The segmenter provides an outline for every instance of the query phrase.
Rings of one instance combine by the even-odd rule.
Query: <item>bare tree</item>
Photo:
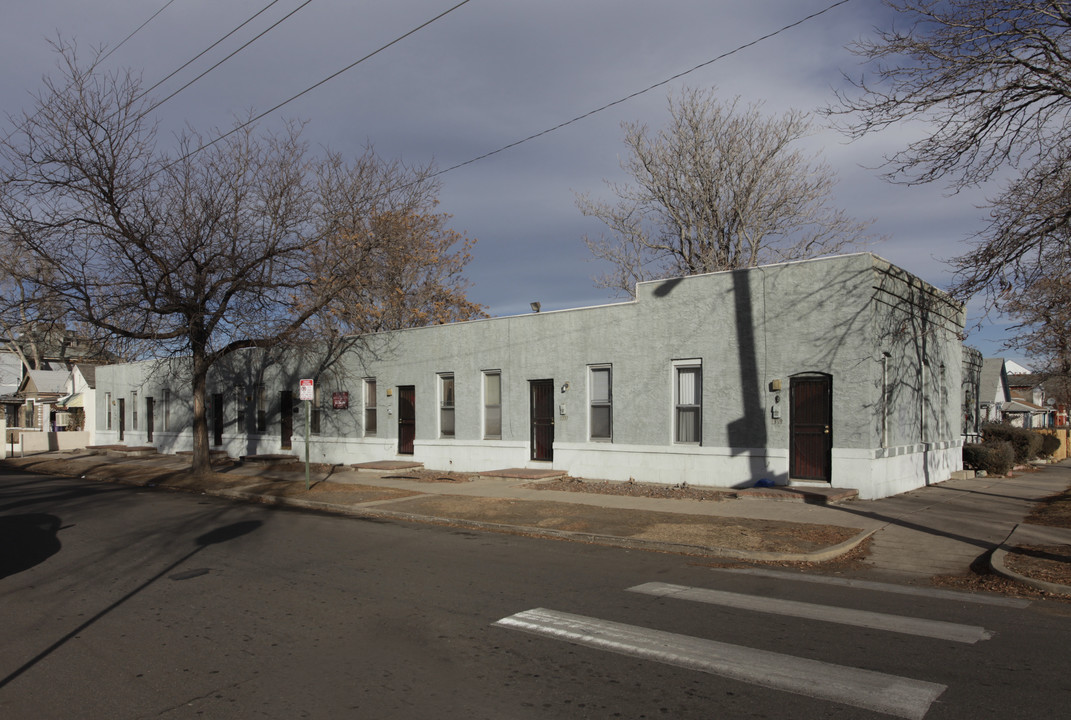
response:
[[[585,194],[578,197],[578,206],[585,215],[599,219],[609,228],[610,235],[584,239],[594,255],[613,264],[614,272],[597,280],[600,285],[633,294],[635,282],[671,275],[686,275],[754,266],[762,263],[806,258],[833,252],[864,239],[868,223],[857,221],[829,205],[836,177],[828,165],[804,154],[796,145],[813,129],[806,114],[794,110],[777,117],[764,116],[759,105],[741,106],[739,99],[721,103],[712,91],[688,90],[678,99],[669,97],[670,124],[653,136],[645,124],[623,124],[629,154],[621,166],[631,180],[626,184],[606,182],[618,201],[611,203],[598,201]]]
[[[354,244],[343,230],[378,214],[400,212],[417,216],[435,204],[429,169],[410,169],[380,160],[371,150],[350,166],[330,157],[324,162],[310,156],[295,124],[274,135],[241,126],[212,144],[192,131],[181,136],[174,157],[159,151],[156,129],[146,116],[149,104],[136,77],[129,73],[106,75],[81,67],[69,47],[62,51],[62,77],[47,81],[32,111],[24,114],[0,153],[4,174],[0,213],[39,271],[21,278],[37,282],[62,303],[66,314],[110,335],[151,344],[156,356],[187,358],[193,403],[193,471],[209,471],[206,387],[210,367],[240,349],[275,347],[311,339],[314,330],[338,335],[362,325],[343,301],[355,285],[367,284],[382,291],[371,255],[395,252],[393,236],[380,243]]]
[[[1037,281],[1066,271],[1046,264],[1053,252],[1066,255],[1071,205],[1071,2],[1047,0],[886,0],[906,23],[901,27],[879,31],[875,39],[857,43],[853,49],[868,62],[874,73],[855,81],[853,90],[840,96],[840,104],[829,112],[842,115],[845,130],[855,137],[911,122],[925,130],[921,137],[887,159],[888,179],[911,184],[943,180],[956,190],[988,181],[1002,168],[1020,172],[990,203],[990,223],[975,239],[974,250],[954,260],[957,278],[953,291],[962,298],[982,292],[989,307],[1004,309],[1006,299],[1029,291]]]
[[[1009,330],[1012,334],[1009,345],[1024,349],[1040,372],[1048,378],[1049,391],[1054,392],[1061,403],[1071,402],[1071,335],[1068,331],[1071,326],[1071,278],[1065,270],[1071,260],[1071,254],[1061,256],[1051,255],[1045,260],[1061,270],[1036,279],[1027,292],[1011,293],[1002,303],[1003,310],[1018,322]]]

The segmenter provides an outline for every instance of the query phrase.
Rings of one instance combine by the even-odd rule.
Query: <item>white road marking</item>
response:
[[[752,684],[852,706],[912,720],[922,720],[931,705],[947,687],[943,685],[765,651],[545,609],[537,608],[512,615],[495,622],[495,626],[513,629],[608,651],[708,673]]]
[[[990,638],[991,634],[981,627],[859,610],[821,605],[677,585],[653,582],[629,588],[631,592],[700,602],[734,608],[842,624],[972,644]]]
[[[875,591],[981,604],[1020,608],[1029,606],[1032,601],[1024,599],[923,587],[903,585],[847,578],[777,571],[757,568],[717,568],[714,572],[721,572],[803,582],[841,586]]]

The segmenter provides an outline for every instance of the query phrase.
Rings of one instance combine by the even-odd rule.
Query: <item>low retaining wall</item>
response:
[[[1037,431],[1044,434],[1056,436],[1060,441],[1060,448],[1053,454],[1052,459],[1057,461],[1067,459],[1071,454],[1071,428],[1065,427],[1061,428],[1047,428],[1037,429]]]
[[[89,432],[85,431],[44,432],[26,429],[11,428],[7,434],[7,446],[10,450],[12,438],[15,442],[15,452],[28,453],[80,449],[90,444]]]

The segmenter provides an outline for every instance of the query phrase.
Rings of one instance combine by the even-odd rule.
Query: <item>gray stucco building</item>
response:
[[[362,346],[322,373],[319,358],[243,353],[216,368],[210,381],[210,444],[234,456],[292,451],[303,458],[304,415],[298,413],[299,379],[315,377],[317,394],[310,451],[313,461],[344,464],[405,457],[437,469],[476,471],[516,467],[549,467],[583,477],[741,487],[763,480],[784,484],[826,483],[859,490],[861,497],[881,497],[947,479],[961,464],[961,398],[963,307],[940,291],[873,254],[861,253],[639,284],[635,301],[399,331],[364,337]],[[151,444],[168,453],[192,447],[189,384],[173,362],[102,366],[97,370],[97,443]]]

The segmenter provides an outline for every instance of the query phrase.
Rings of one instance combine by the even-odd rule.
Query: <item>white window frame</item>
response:
[[[456,381],[453,373],[438,373],[439,413],[439,437],[448,439],[456,437]]]
[[[588,436],[590,442],[613,442],[613,373],[611,364],[588,365]],[[594,416],[597,409],[607,408],[609,415],[607,423],[608,431],[606,436],[594,436]],[[596,385],[595,378],[597,373],[606,373],[606,399],[594,397]]]
[[[163,431],[170,431],[171,407],[171,391],[168,389],[164,389]]]
[[[487,439],[502,439],[502,394],[503,388],[501,370],[483,370],[481,391],[482,397],[482,438]],[[497,378],[498,387],[498,404],[489,402],[488,383],[491,377]],[[489,409],[497,409],[498,421],[498,433],[488,433]]]
[[[112,396],[111,392],[105,392],[106,418],[106,430],[112,430],[113,428]],[[32,421],[31,423],[27,426],[32,426]],[[31,402],[31,408],[32,406],[32,400]]]
[[[138,395],[137,391],[131,391],[131,430],[138,430],[138,404],[137,406]]]
[[[378,411],[377,388],[377,378],[365,378],[363,382],[363,432],[366,437],[373,437],[377,435],[378,431]],[[374,422],[369,423],[370,417]],[[371,423],[372,429],[368,430]]]
[[[672,361],[671,377],[672,389],[671,396],[672,440],[673,444],[690,445],[702,445],[703,429],[703,376],[701,359],[686,359]],[[680,440],[682,427],[680,420],[682,411],[694,411],[698,418],[698,426],[695,430],[698,437],[694,440]],[[697,381],[694,392],[697,402],[693,403],[682,403],[680,396],[680,381],[683,372],[694,373]]]

